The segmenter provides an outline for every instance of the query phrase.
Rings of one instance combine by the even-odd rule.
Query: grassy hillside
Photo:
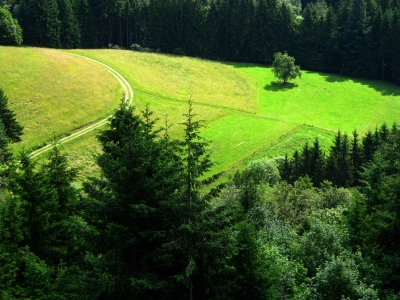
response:
[[[75,50],[64,52],[53,50],[17,48],[27,56],[32,55],[43,57],[59,56],[70,62],[64,68],[70,69],[70,73],[61,75],[74,77],[82,63],[97,67],[91,78],[91,85],[104,87],[108,82],[116,85],[108,90],[110,99],[117,94],[116,81],[109,79],[110,75],[105,70],[91,62],[70,54],[78,54],[98,60],[112,67],[124,76],[132,86],[135,93],[134,104],[139,112],[147,102],[157,117],[161,118],[160,125],[166,113],[170,122],[175,124],[170,135],[177,137],[183,132],[180,124],[183,120],[182,113],[186,112],[188,98],[193,99],[195,112],[200,119],[204,119],[206,126],[203,130],[203,136],[212,142],[211,147],[213,158],[218,164],[213,168],[213,173],[228,170],[227,174],[253,159],[283,155],[318,137],[327,150],[337,129],[350,133],[356,128],[361,135],[386,121],[390,125],[395,121],[400,124],[400,88],[384,83],[373,81],[353,79],[335,75],[303,71],[303,77],[287,85],[282,85],[276,81],[270,68],[257,65],[213,62],[193,58],[115,50]],[[82,137],[62,147],[73,158],[75,166],[83,165],[88,166],[88,162],[99,148],[95,146],[94,132],[87,137]],[[87,173],[96,174],[96,168],[91,161]],[[12,92],[15,84],[10,83],[5,87]],[[70,98],[66,97],[58,103],[70,102]],[[88,86],[82,86],[82,93],[87,92]],[[22,123],[27,122],[23,114],[19,114],[23,119]],[[80,89],[79,85],[69,87]],[[46,93],[36,93],[42,97]],[[59,59],[51,62],[56,65]],[[115,107],[115,102],[108,108]],[[65,121],[70,117],[65,114]],[[74,65],[78,60],[80,65]]]
[[[35,145],[72,130],[107,115],[117,107],[123,92],[117,80],[101,66],[89,60],[57,50],[34,48],[0,47],[0,86],[5,92],[9,99],[9,106],[17,115],[17,119],[24,127],[23,142],[14,146],[16,152],[23,147],[27,149]]]
[[[272,157],[289,153],[307,141],[311,141],[318,137],[327,150],[336,131],[340,129],[350,134],[356,128],[361,135],[386,121],[390,125],[395,121],[400,122],[400,88],[388,84],[374,81],[353,79],[335,75],[303,71],[303,77],[284,86],[276,81],[270,68],[248,64],[225,63],[213,62],[185,57],[112,50],[79,50],[73,52],[97,59],[113,67],[126,77],[135,90],[135,104],[140,110],[147,101],[159,117],[167,112],[172,122],[179,123],[186,108],[185,100],[190,97],[194,100],[196,112],[201,119],[205,119],[207,126],[203,131],[203,136],[212,141],[213,159],[219,163],[212,172],[224,171],[237,167],[250,160],[265,156]],[[178,135],[180,131],[179,126],[175,126],[174,134]]]

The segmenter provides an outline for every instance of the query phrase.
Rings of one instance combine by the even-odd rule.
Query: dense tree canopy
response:
[[[201,136],[202,124],[195,115],[190,101],[182,123],[182,139],[174,140],[169,137],[169,124],[158,130],[149,107],[140,112],[125,103],[113,114],[108,127],[97,136],[101,149],[95,159],[101,174],[84,182],[82,188],[75,183],[78,170],[69,167],[68,161],[57,145],[43,162],[34,161],[24,152],[14,159],[8,148],[9,142],[20,142],[23,129],[8,106],[8,98],[0,88],[0,299],[306,299],[400,299],[400,253],[398,245],[400,220],[400,131],[395,123],[391,128],[384,124],[360,137],[356,130],[351,135],[338,131],[328,151],[324,152],[318,139],[283,157],[252,161],[224,184],[214,188],[204,187],[214,179],[205,177],[211,165],[208,144]],[[117,1],[71,0],[2,0],[0,14],[10,20],[11,11],[23,28],[24,42],[28,45],[52,47],[131,47],[140,51],[161,51],[171,53],[179,47],[185,54],[213,59],[272,63],[274,53],[288,51],[306,68],[381,79],[400,84],[400,19],[398,1],[348,0],[322,2],[302,1],[302,11],[299,1],[255,0],[121,0]],[[289,63],[288,72],[277,72],[284,83],[299,73],[287,53],[274,56]],[[0,18],[0,33],[5,28]]]
[[[354,76],[385,80],[400,85],[400,60],[396,54],[400,51],[400,43],[397,37],[400,31],[399,1],[352,0],[314,1],[278,0],[154,0],[150,1],[132,0],[95,1],[89,0],[21,0],[19,1],[4,1],[3,6],[13,13],[13,17],[17,19],[23,30],[24,43],[28,45],[66,48],[77,47],[94,48],[115,47],[128,49],[133,45],[133,49],[171,53],[179,47],[186,55],[218,60],[254,62],[271,64],[274,58],[274,53],[286,51],[295,57],[303,69],[333,72]]]
[[[399,238],[399,131],[396,125],[389,129],[385,124],[361,138],[354,130],[352,140],[339,130],[328,153],[322,152],[318,140],[284,159],[263,159],[252,162],[243,170],[236,173],[232,180],[208,193],[202,193],[202,185],[213,181],[204,177],[211,164],[206,142],[201,136],[201,121],[197,120],[190,102],[183,123],[184,131],[182,141],[169,138],[169,124],[158,130],[149,107],[139,114],[124,102],[111,119],[110,127],[98,135],[102,150],[96,159],[102,174],[85,182],[82,190],[74,182],[78,170],[69,168],[67,159],[56,145],[45,162],[40,165],[23,152],[14,161],[9,154],[0,161],[0,296],[5,299],[201,299],[370,299],[396,299],[400,294],[398,278],[400,254],[396,242]],[[0,149],[6,153],[8,140],[0,124]]]

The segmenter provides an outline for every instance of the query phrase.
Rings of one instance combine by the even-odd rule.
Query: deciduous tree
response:
[[[290,79],[294,79],[298,76],[301,77],[301,73],[300,68],[299,66],[295,65],[295,58],[288,55],[286,52],[283,55],[281,52],[277,52],[274,56],[274,61],[272,64],[272,66],[275,77],[283,81],[283,85],[284,84]]]

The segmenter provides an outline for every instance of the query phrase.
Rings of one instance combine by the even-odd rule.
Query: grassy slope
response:
[[[374,81],[351,79],[330,74],[303,72],[303,77],[286,86],[276,83],[270,68],[245,64],[219,63],[185,57],[112,50],[74,50],[71,52],[87,56],[108,64],[122,74],[131,84],[135,92],[134,104],[139,112],[148,102],[162,126],[164,115],[168,114],[169,122],[175,124],[172,128],[171,135],[177,137],[182,134],[182,127],[178,124],[183,121],[182,113],[186,112],[186,101],[190,96],[195,104],[195,112],[201,119],[206,119],[206,127],[203,131],[203,136],[212,142],[211,147],[213,158],[218,163],[213,169],[212,173],[228,170],[227,175],[248,161],[262,157],[275,157],[297,149],[307,141],[312,142],[317,136],[327,150],[337,129],[350,133],[356,128],[362,134],[385,121],[389,124],[399,120],[400,110],[400,88]],[[62,147],[73,159],[75,167],[85,163],[86,175],[98,174],[93,162],[88,163],[99,148],[94,139],[95,132],[88,137],[77,139]],[[73,60],[78,58],[53,50],[46,50]],[[97,76],[94,81],[101,80],[103,76]]]
[[[356,128],[363,135],[367,130],[380,125],[385,121],[390,124],[399,120],[400,104],[400,88],[389,84],[370,80],[352,79],[336,75],[322,73],[304,72],[302,78],[294,81],[295,84],[285,87],[276,82],[271,71],[261,67],[237,64],[237,67],[255,79],[260,89],[260,99],[258,113],[264,116],[278,119],[295,124],[307,124],[322,128],[330,131],[339,129],[350,133]]]
[[[9,99],[9,106],[17,114],[17,118],[24,128],[23,142],[17,145],[13,145],[15,152],[23,147],[27,149],[35,145],[72,130],[102,117],[112,112],[117,106],[122,95],[122,90],[117,80],[106,70],[94,62],[56,50],[38,48],[0,47],[0,86],[5,92]]]
[[[110,65],[126,77],[135,90],[135,103],[139,111],[147,101],[160,119],[166,112],[170,121],[176,124],[183,120],[182,114],[186,108],[185,100],[191,96],[195,103],[195,111],[201,119],[205,119],[207,127],[203,131],[203,136],[212,141],[211,148],[214,160],[218,163],[212,171],[216,172],[233,169],[250,160],[262,157],[275,157],[297,149],[307,141],[312,142],[317,136],[327,151],[337,129],[350,133],[356,128],[362,134],[385,121],[389,124],[399,120],[400,110],[400,88],[374,81],[351,79],[335,75],[321,73],[303,72],[303,77],[294,81],[292,85],[283,86],[275,81],[270,68],[246,64],[218,63],[184,57],[123,51],[103,50],[79,50],[74,52],[97,59]],[[180,125],[175,125],[172,134],[177,137],[181,132]]]

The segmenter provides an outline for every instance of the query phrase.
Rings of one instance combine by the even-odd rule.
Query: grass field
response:
[[[286,85],[279,84],[268,67],[246,64],[213,62],[193,58],[115,50],[75,50],[64,52],[52,50],[43,50],[43,57],[47,51],[65,56],[72,60],[89,63],[86,59],[73,56],[69,57],[69,52],[89,57],[105,63],[119,72],[129,81],[135,93],[134,103],[139,113],[147,102],[163,124],[166,113],[170,123],[175,123],[170,134],[174,137],[182,136],[182,127],[179,123],[183,121],[182,113],[186,113],[188,97],[193,100],[195,112],[206,123],[201,135],[211,142],[212,157],[217,163],[211,173],[225,171],[225,177],[251,160],[260,158],[282,156],[297,149],[307,141],[312,142],[317,136],[323,147],[328,150],[335,133],[339,129],[350,134],[355,128],[361,135],[385,122],[390,125],[400,121],[400,88],[381,82],[348,78],[336,75],[303,71],[303,76]],[[74,166],[85,165],[86,172],[84,176],[97,174],[97,170],[91,158],[99,150],[94,138],[96,131],[86,137],[77,139],[63,146],[64,151],[72,158]],[[119,93],[115,87],[109,97]],[[10,92],[12,84],[8,84]],[[100,68],[101,72],[108,73]]]
[[[303,71],[303,78],[294,80],[291,84],[283,85],[275,80],[270,68],[248,64],[210,62],[205,60],[156,54],[149,54],[127,51],[99,50],[80,50],[74,52],[97,59],[110,65],[126,77],[136,91],[135,105],[140,109],[147,101],[160,119],[166,112],[173,123],[179,123],[186,108],[185,100],[190,96],[194,100],[196,112],[200,118],[206,120],[206,127],[203,131],[203,136],[212,142],[211,148],[216,165],[212,172],[225,171],[240,166],[253,159],[283,155],[297,149],[307,141],[312,142],[317,136],[327,151],[337,129],[350,134],[355,128],[361,135],[385,122],[391,124],[400,120],[400,88],[388,84],[375,81],[353,79],[336,75]],[[174,135],[178,136],[182,129],[175,125]]]
[[[23,148],[28,149],[52,138],[71,131],[85,124],[96,120],[112,112],[118,105],[123,92],[117,80],[107,71],[96,63],[56,50],[37,48],[0,47],[0,86],[8,97],[10,108],[16,113],[18,121],[24,126],[23,142],[13,146],[16,152]]]

